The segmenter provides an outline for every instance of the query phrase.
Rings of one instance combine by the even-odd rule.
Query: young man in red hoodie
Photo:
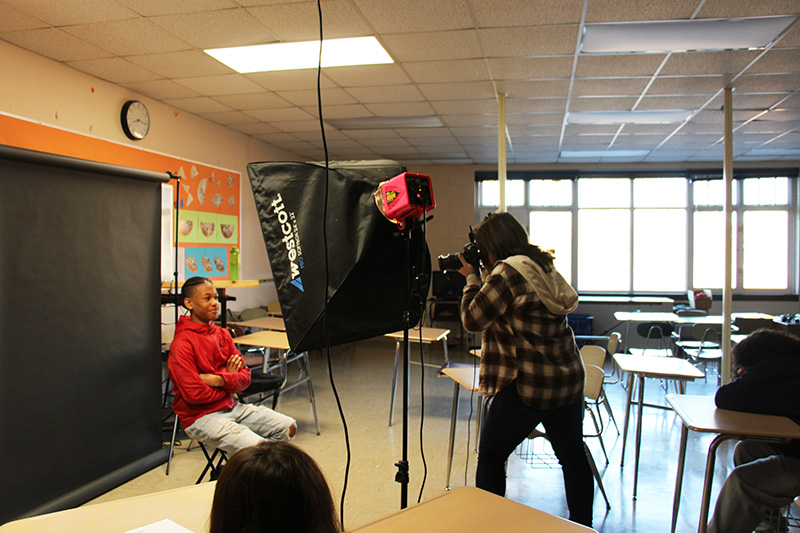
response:
[[[229,332],[213,323],[219,312],[218,296],[213,284],[208,278],[194,277],[186,281],[182,288],[183,306],[190,311],[190,316],[182,316],[176,326],[175,336],[171,345],[168,362],[174,393],[173,408],[188,436],[212,447],[221,449],[230,454],[265,440],[287,440],[295,435],[297,428],[295,420],[266,407],[239,403],[232,395],[242,391],[250,385],[250,370],[245,366]]]

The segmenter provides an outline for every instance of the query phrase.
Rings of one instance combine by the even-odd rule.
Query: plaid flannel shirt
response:
[[[546,307],[537,293],[537,281],[524,276],[514,268],[501,261],[496,264],[482,287],[477,275],[468,275],[461,302],[461,319],[466,330],[483,333],[479,386],[480,393],[494,395],[515,380],[520,398],[530,407],[538,409],[549,409],[571,404],[583,398],[584,382],[584,370],[572,330],[567,322],[566,314],[555,314]]]

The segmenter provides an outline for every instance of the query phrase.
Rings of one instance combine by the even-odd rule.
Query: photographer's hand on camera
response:
[[[462,254],[459,254],[458,257],[462,265],[462,267],[457,271],[466,278],[470,274],[476,274],[474,266],[468,263]]]

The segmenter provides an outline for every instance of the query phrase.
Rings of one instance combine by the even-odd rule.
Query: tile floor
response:
[[[395,342],[381,337],[331,349],[332,372],[348,428],[351,456],[344,508],[345,526],[350,529],[400,509],[401,486],[394,479],[402,452],[401,398],[398,394],[394,426],[388,425]],[[622,439],[608,422],[603,435],[610,462],[606,464],[596,438],[588,440],[612,507],[607,511],[601,493],[595,491],[594,528],[607,533],[669,531],[681,424],[674,412],[645,408],[637,501],[632,500],[634,453],[634,419],[632,415],[625,467],[620,466]],[[424,480],[423,501],[442,493],[445,486],[447,449],[454,383],[447,378],[437,378],[436,368],[411,365],[408,448],[410,475],[408,503],[417,502]],[[322,433],[316,436],[307,389],[301,386],[282,395],[277,409],[296,418],[300,428],[294,442],[310,453],[322,466],[339,507],[347,459],[343,426],[332,390],[325,353],[310,354]],[[508,498],[559,516],[567,516],[559,466],[532,466],[515,454],[508,463]],[[165,475],[165,466],[158,467],[86,504],[106,501],[193,484],[205,461],[196,447],[188,451],[185,437],[176,451],[169,477]],[[689,433],[683,492],[677,530],[685,533],[697,529],[706,451],[713,436]],[[462,390],[451,486],[473,485],[475,464],[474,441],[477,399]],[[731,446],[723,445],[719,453],[711,503],[730,469]],[[606,387],[619,428],[623,429],[625,392],[620,383]],[[717,385],[713,376],[705,384],[702,380],[688,385],[687,394],[713,394]],[[664,392],[658,381],[647,380],[646,402],[663,403]],[[443,348],[437,344],[425,350],[425,361],[439,366],[443,361]],[[450,349],[451,361],[466,362],[474,359],[456,345]],[[547,453],[546,445],[533,442],[536,453]],[[418,345],[412,345],[412,360],[420,360]],[[419,391],[424,380],[424,395]]]

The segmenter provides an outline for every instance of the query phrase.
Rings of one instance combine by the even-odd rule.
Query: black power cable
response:
[[[327,289],[329,282],[328,243],[327,238],[327,213],[329,189],[328,185],[329,173],[329,156],[323,119],[321,89],[321,69],[323,38],[323,23],[321,1],[317,0],[317,5],[319,20],[319,36],[320,48],[318,61],[316,87],[318,111],[321,136],[323,144],[325,164],[325,184],[323,218],[323,245],[325,249],[324,259],[325,263],[325,285]],[[343,426],[347,458],[342,493],[340,503],[340,520],[342,532],[344,529],[344,505],[348,482],[351,459],[349,433],[340,398],[334,380],[331,357],[331,350],[327,318],[328,313],[327,290],[323,294],[324,303],[323,320],[329,378]]]

